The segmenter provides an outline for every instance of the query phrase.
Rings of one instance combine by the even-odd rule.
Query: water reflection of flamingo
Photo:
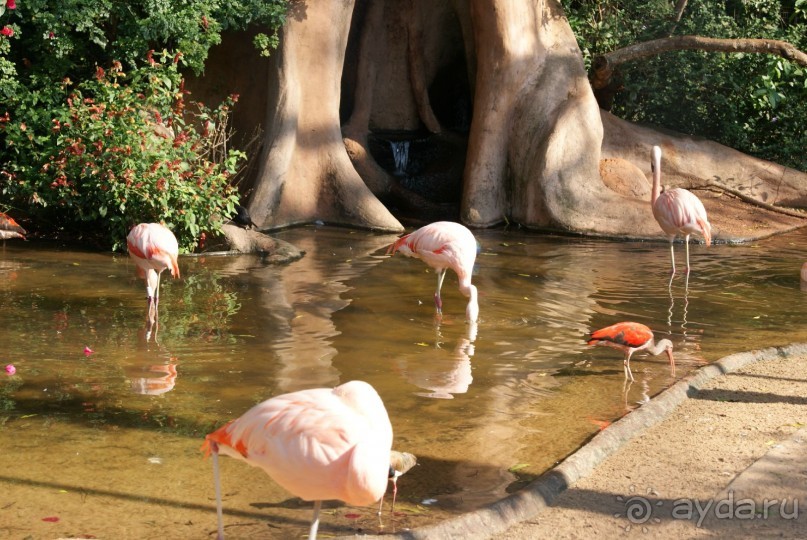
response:
[[[25,235],[27,232],[11,217],[4,213],[0,212],[0,239],[4,240],[16,238],[20,238],[25,239]]]
[[[697,196],[682,188],[675,188],[661,192],[661,148],[655,145],[652,149],[651,167],[653,174],[653,184],[651,196],[651,202],[653,214],[663,231],[667,234],[670,244],[672,267],[672,274],[675,274],[675,264],[673,242],[677,234],[683,235],[686,246],[687,274],[690,272],[689,251],[689,238],[691,234],[698,233],[702,235],[708,247],[711,243],[711,226],[708,220],[705,208]]]
[[[442,356],[428,355],[398,361],[398,365],[409,382],[429,392],[415,394],[424,397],[442,399],[453,399],[455,394],[461,394],[466,393],[473,380],[471,359],[475,352],[475,342],[477,335],[477,323],[470,323],[467,327],[467,333],[458,340],[449,359]],[[437,336],[436,349],[440,349],[441,337],[439,324],[436,328]]]
[[[657,355],[665,351],[670,361],[671,375],[675,376],[675,364],[673,354],[673,346],[671,340],[663,339],[656,343],[652,332],[649,327],[640,323],[632,322],[620,322],[593,332],[588,342],[588,346],[603,345],[623,351],[625,355],[623,362],[625,377],[634,380],[629,363],[633,353],[642,350],[646,350],[652,355]]]
[[[138,276],[146,280],[147,300],[147,319],[150,327],[157,322],[158,312],[160,276],[165,269],[169,269],[173,278],[181,277],[177,261],[178,253],[178,243],[172,232],[163,225],[156,223],[141,223],[133,228],[127,237],[127,243],[129,254],[138,267]]]
[[[321,501],[335,499],[354,505],[367,505],[379,500],[386,490],[391,459],[392,427],[382,400],[373,387],[364,381],[351,381],[333,389],[323,388],[303,390],[274,397],[257,405],[238,418],[206,436],[203,448],[207,454],[213,453],[217,504],[219,538],[223,538],[223,528],[217,454],[221,452],[261,468],[281,486],[300,498],[316,502],[309,538],[316,538]]]
[[[407,256],[421,259],[437,272],[437,287],[434,297],[436,309],[438,316],[442,314],[442,301],[440,292],[447,269],[452,268],[458,276],[460,292],[469,299],[466,309],[466,319],[474,323],[478,317],[477,288],[470,282],[477,251],[477,243],[472,232],[459,223],[443,221],[432,223],[398,239],[389,248],[387,254],[394,254],[397,250]]]
[[[131,388],[135,393],[147,395],[161,395],[170,391],[174,388],[177,376],[176,364],[168,364],[166,365],[154,365],[149,367],[149,372],[162,373],[164,375],[157,377],[139,377],[131,379]]]

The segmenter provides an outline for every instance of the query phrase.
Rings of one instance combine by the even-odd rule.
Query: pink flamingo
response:
[[[20,238],[25,239],[25,235],[27,232],[12,218],[6,214],[0,212],[0,240],[4,240],[16,238]]]
[[[588,342],[589,346],[603,345],[623,351],[625,355],[623,365],[626,378],[634,380],[629,364],[632,354],[641,350],[647,350],[650,354],[655,356],[663,352],[667,354],[670,363],[672,376],[675,376],[675,364],[673,354],[673,346],[671,340],[663,339],[655,344],[653,333],[650,328],[643,324],[634,322],[620,322],[593,332]]]
[[[702,235],[708,247],[711,243],[711,226],[708,220],[705,208],[697,196],[682,188],[675,188],[661,192],[661,148],[653,145],[651,166],[653,173],[653,182],[651,200],[653,215],[663,231],[667,234],[670,244],[672,267],[672,274],[675,274],[675,264],[673,244],[676,235],[681,234],[685,236],[687,267],[687,273],[690,273],[689,248],[689,238],[692,233],[698,233]]]
[[[351,381],[333,389],[323,388],[304,390],[277,396],[258,404],[243,415],[208,435],[202,448],[208,456],[212,451],[216,489],[219,538],[223,538],[222,510],[217,457],[218,452],[237,458],[262,469],[282,487],[302,499],[315,501],[313,518],[309,534],[310,539],[316,539],[322,500],[338,499],[352,505],[369,505],[382,497],[386,489],[391,463],[392,427],[382,400],[372,386],[362,381]]]
[[[421,259],[437,272],[437,287],[434,297],[437,314],[442,315],[442,301],[440,293],[444,277],[448,268],[453,269],[459,280],[459,291],[469,299],[466,309],[466,319],[470,322],[477,322],[479,310],[477,298],[477,288],[470,282],[477,252],[477,242],[472,232],[459,223],[443,221],[432,223],[400,238],[391,245],[387,253],[393,255],[397,250],[407,256]]]
[[[138,276],[146,280],[147,300],[148,311],[147,315],[149,325],[156,323],[158,313],[160,274],[168,268],[173,278],[181,277],[177,261],[178,253],[178,243],[173,233],[163,225],[156,223],[141,223],[133,228],[127,236],[127,243],[129,254],[135,262],[138,268]]]

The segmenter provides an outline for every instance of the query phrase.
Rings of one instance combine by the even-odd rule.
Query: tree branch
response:
[[[685,50],[695,50],[711,52],[740,53],[774,54],[800,65],[807,66],[807,54],[785,41],[766,39],[721,39],[690,35],[663,38],[631,45],[605,54],[596,58],[592,65],[592,71],[591,83],[595,91],[606,87],[610,84],[615,68],[624,63],[660,54],[665,52]]]

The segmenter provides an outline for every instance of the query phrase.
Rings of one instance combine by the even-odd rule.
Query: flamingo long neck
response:
[[[661,162],[661,150],[659,146],[654,146],[651,154],[652,158],[651,161],[653,177],[653,182],[651,196],[651,205],[655,205],[656,201],[661,193],[661,172],[660,168]]]
[[[476,286],[471,284],[460,290],[465,295],[469,297],[469,300],[466,309],[466,320],[473,323],[477,321],[479,310],[477,297],[478,295]]]
[[[669,344],[669,340],[664,339],[655,344],[654,342],[653,346],[649,347],[647,350],[651,355],[655,356],[665,351],[665,350]]]

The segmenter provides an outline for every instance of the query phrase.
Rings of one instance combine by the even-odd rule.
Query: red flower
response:
[[[147,60],[151,66],[153,66],[157,63],[156,62],[153,58],[153,56],[154,50],[149,50],[147,53]]]
[[[14,29],[8,26],[4,26],[0,31],[0,35],[2,35],[6,37],[12,37],[14,34]]]
[[[104,69],[100,66],[96,66],[96,71],[95,75],[98,81],[103,80],[105,73]]]
[[[16,4],[16,0],[8,0],[6,4],[7,9],[13,10],[14,9],[17,7]]]

